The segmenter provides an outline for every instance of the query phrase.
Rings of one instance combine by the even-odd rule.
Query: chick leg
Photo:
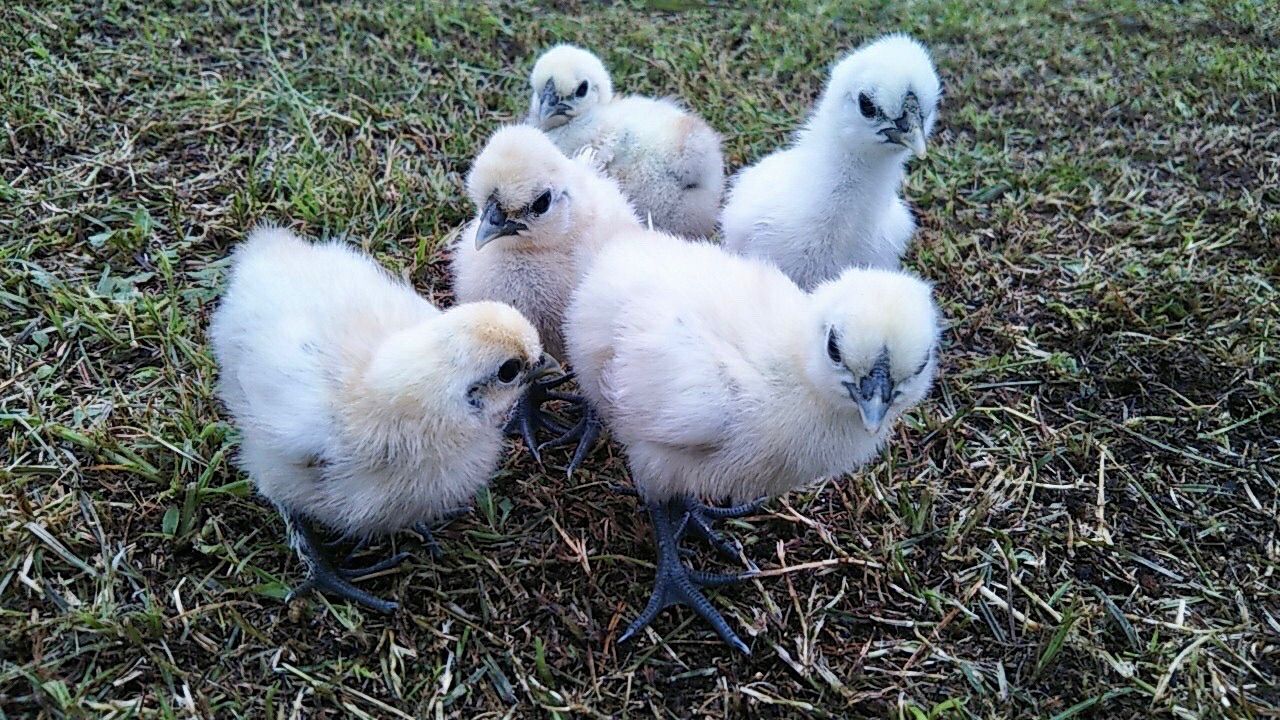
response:
[[[559,393],[552,392],[555,388],[573,379],[572,372],[561,375],[540,378],[530,383],[526,391],[517,402],[504,429],[508,435],[522,438],[526,447],[537,462],[541,463],[541,459],[537,439],[538,430],[544,427],[558,434],[567,433],[568,429],[558,423],[542,410],[542,405],[551,400],[558,398]]]
[[[291,601],[296,597],[312,589],[324,591],[385,614],[391,614],[399,608],[397,603],[383,600],[352,585],[348,578],[352,575],[337,566],[315,531],[305,517],[295,513],[288,513],[286,517],[292,538],[293,545],[309,569],[308,578],[290,593],[285,601]],[[387,560],[359,570],[358,576],[387,569],[403,561],[404,557],[396,556]],[[384,567],[378,567],[395,560]]]
[[[744,517],[757,511],[767,502],[767,497],[761,497],[753,501],[734,506],[712,506],[690,499],[685,499],[685,510],[686,514],[685,527],[701,537],[724,557],[731,560],[744,562],[749,572],[758,572],[760,568],[753,562],[743,557],[741,553],[742,547],[740,543],[726,539],[712,526],[716,519]],[[633,488],[613,484],[609,486],[613,492],[639,498],[639,492]],[[680,548],[681,554],[687,556],[692,555],[693,551],[686,548]],[[686,533],[682,530],[681,537]]]
[[[685,531],[689,515],[686,509],[687,499],[675,499],[651,505],[647,508],[654,525],[654,535],[657,552],[657,572],[653,592],[645,608],[619,638],[619,643],[627,642],[656,618],[663,609],[675,604],[684,604],[689,606],[711,625],[723,641],[743,653],[750,656],[750,650],[700,590],[699,586],[722,586],[750,578],[754,573],[745,573],[733,575],[721,575],[691,570],[681,562],[679,547],[680,537]]]

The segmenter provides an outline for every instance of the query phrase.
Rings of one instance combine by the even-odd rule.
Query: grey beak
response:
[[[563,368],[558,361],[554,357],[544,351],[538,363],[527,376],[531,380],[548,376],[562,376],[564,372]]]
[[[902,115],[894,121],[893,126],[883,129],[879,132],[885,137],[886,141],[898,144],[910,150],[916,157],[921,158],[925,156],[927,151],[924,137],[923,122],[923,115],[918,100],[914,94],[909,92],[904,102]]]
[[[500,207],[496,199],[490,199],[484,209],[476,232],[475,245],[477,250],[481,249],[492,241],[505,236],[514,235],[528,228],[525,224],[510,220]]]
[[[873,435],[878,433],[884,420],[889,405],[882,398],[876,397],[869,399],[859,399],[857,402],[862,420],[867,430]]]
[[[566,116],[571,108],[568,104],[561,102],[553,81],[549,79],[540,94],[539,105],[539,123],[544,125],[552,118],[560,116]]]
[[[889,376],[888,362],[886,357],[883,362],[878,362],[866,376],[861,379],[859,383],[844,383],[851,399],[857,404],[864,425],[870,433],[877,434],[881,429],[892,399],[893,383]]]

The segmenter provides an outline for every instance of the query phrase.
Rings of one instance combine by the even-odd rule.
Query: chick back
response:
[[[724,172],[720,137],[704,120],[670,100],[627,95],[603,106],[597,112],[598,117],[575,120],[562,130],[548,133],[566,154],[573,155],[586,145],[597,148],[608,174],[618,182],[644,223],[651,219],[655,228],[687,237],[708,237],[714,233],[724,186]],[[591,128],[590,134],[584,134],[583,128]]]

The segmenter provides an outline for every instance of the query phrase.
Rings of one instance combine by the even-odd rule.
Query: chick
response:
[[[354,587],[349,579],[397,565],[405,554],[365,568],[341,568],[318,538],[320,526],[346,538],[367,538],[435,521],[468,504],[494,472],[503,447],[502,422],[543,360],[537,331],[515,308],[492,302],[464,304],[443,312],[387,273],[372,259],[340,243],[308,244],[284,229],[258,228],[233,254],[230,281],[208,332],[221,373],[220,394],[242,436],[239,464],[288,521],[293,545],[311,569],[306,587],[317,587],[385,613],[398,607]]]
[[[545,52],[537,61],[531,74],[532,94],[528,123],[545,131],[564,153],[571,155],[586,147],[593,148],[605,171],[618,182],[641,216],[658,229],[689,237],[708,237],[714,233],[723,192],[724,174],[720,137],[704,120],[670,100],[636,96],[615,96],[608,71],[596,55],[572,45],[558,45]]]
[[[940,320],[927,283],[897,271],[853,268],[806,294],[770,263],[736,256],[706,243],[688,243],[660,233],[642,231],[617,241],[599,255],[573,296],[565,321],[568,352],[583,391],[627,453],[636,486],[653,519],[659,570],[651,602],[621,637],[628,640],[669,604],[685,602],[707,619],[726,642],[747,653],[747,647],[700,592],[697,585],[720,585],[751,575],[714,576],[688,569],[680,562],[679,541],[688,530],[706,534],[697,524],[755,510],[754,498],[775,496],[819,478],[850,472],[871,459],[887,439],[895,418],[927,396],[935,371]],[[713,508],[702,500],[744,503],[735,508]]]
[[[453,253],[452,268],[455,292],[460,301],[492,300],[507,303],[524,313],[536,325],[547,353],[556,358],[564,357],[562,326],[565,307],[585,268],[598,251],[627,229],[639,229],[639,219],[616,183],[595,170],[589,155],[568,159],[544,133],[527,126],[512,126],[496,131],[477,158],[467,179],[468,194],[478,209],[478,217],[463,230]],[[523,436],[527,447],[537,456],[536,431],[545,425],[564,433],[541,414],[539,407],[551,395],[551,388],[566,378],[538,378],[513,414],[513,428]],[[585,415],[572,437],[594,431],[591,418]],[[590,443],[579,443],[584,455]],[[571,468],[582,459],[578,454]]]
[[[721,219],[725,247],[735,252],[772,261],[805,290],[813,288],[853,265],[897,270],[916,227],[911,213],[898,195],[908,154],[924,157],[927,139],[937,118],[940,83],[927,49],[906,35],[888,35],[858,49],[837,64],[814,113],[791,148],[774,152],[737,175]]]

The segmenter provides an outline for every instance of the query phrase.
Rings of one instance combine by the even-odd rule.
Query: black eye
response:
[[[549,208],[551,201],[551,192],[548,190],[538,197],[530,206],[530,212],[535,215],[540,215],[546,212]]]
[[[832,362],[838,365],[842,364],[842,356],[838,344],[838,338],[833,327],[829,332],[827,344],[827,353]]]
[[[876,107],[870,98],[864,93],[859,93],[858,101],[861,114],[867,118],[871,118],[875,116],[876,112]]]
[[[581,82],[576,91],[576,96],[580,98],[585,97],[589,88],[589,82],[585,80]]]
[[[518,377],[523,367],[522,361],[516,358],[511,358],[504,362],[498,370],[497,375],[498,380],[503,383],[511,383]]]

